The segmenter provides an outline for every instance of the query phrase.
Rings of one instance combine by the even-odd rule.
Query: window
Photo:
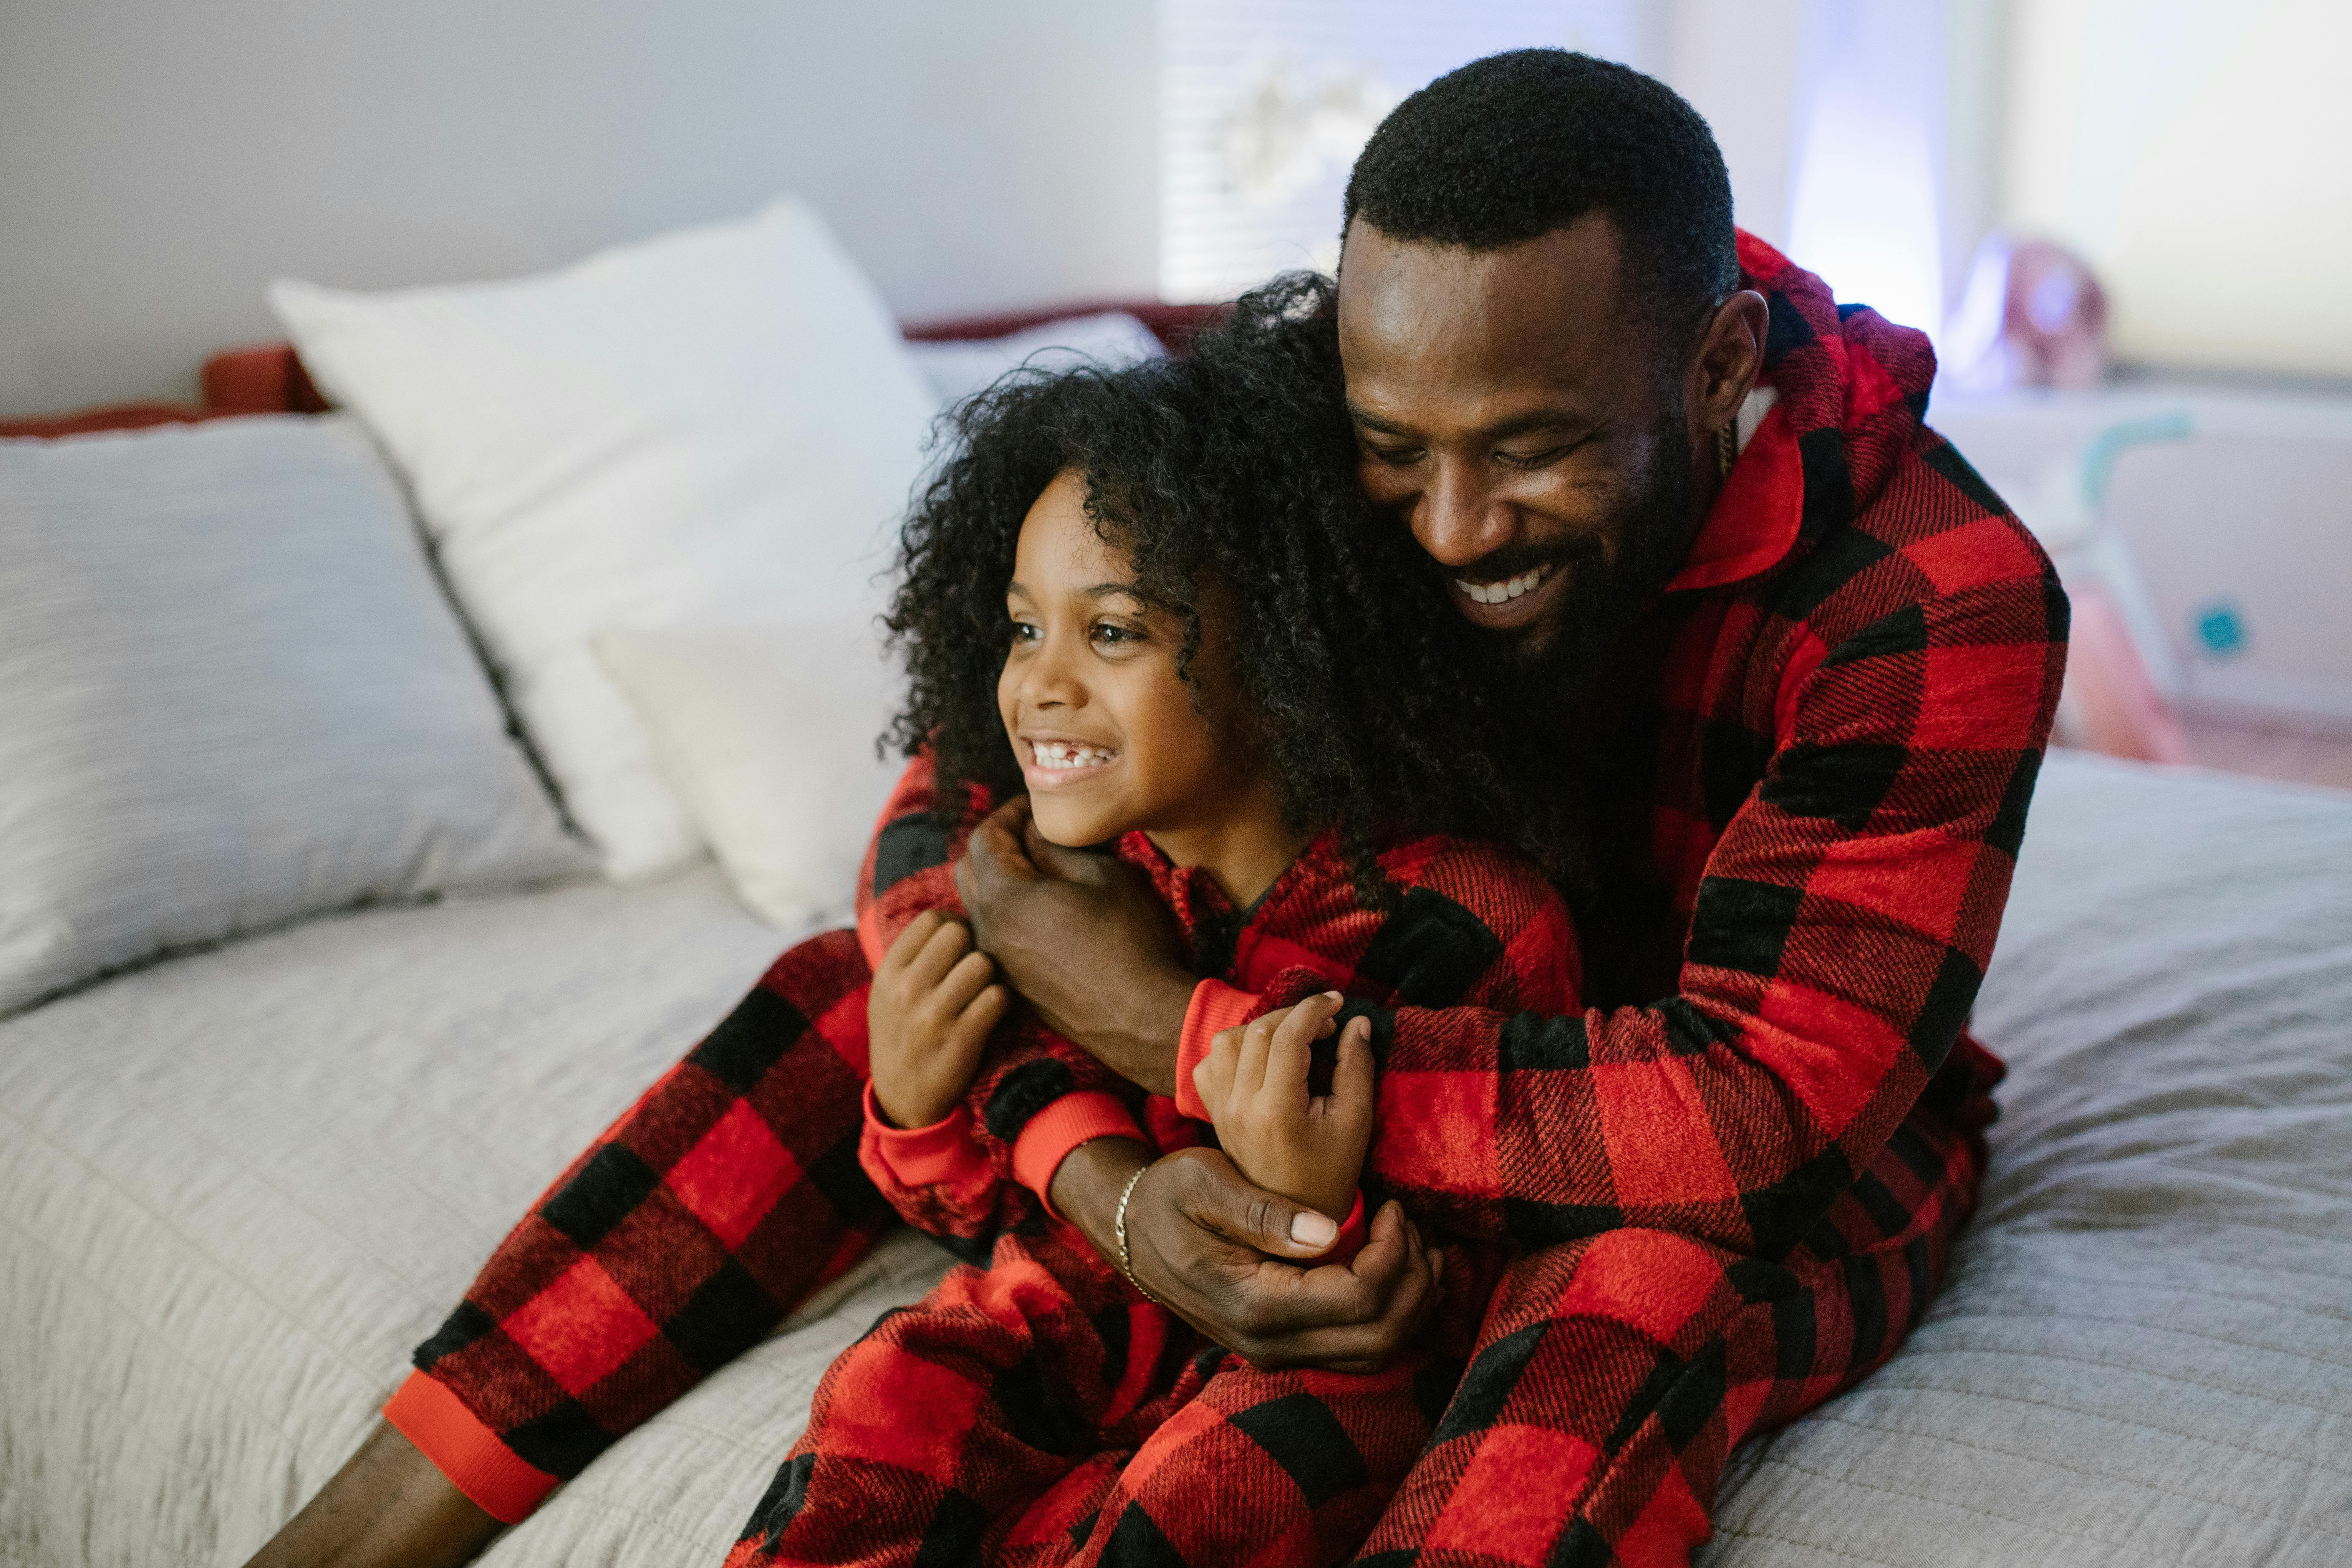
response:
[[[2352,133],[2352,102],[2340,79],[2352,42],[2352,10],[2336,0],[2021,0],[2011,14],[2003,216],[2016,231],[2054,238],[2084,255],[2107,287],[2118,358],[2162,365],[2352,377],[2352,308],[2342,287],[2343,257],[2352,247],[2352,184],[2340,170],[2340,150]]]

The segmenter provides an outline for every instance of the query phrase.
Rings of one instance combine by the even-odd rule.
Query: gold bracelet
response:
[[[1156,1305],[1161,1304],[1136,1278],[1132,1268],[1128,1220],[1129,1203],[1133,1191],[1143,1175],[1150,1168],[1148,1163],[1133,1173],[1123,1188],[1115,1211],[1115,1234],[1118,1247],[1119,1268],[1132,1288],[1147,1301]]]

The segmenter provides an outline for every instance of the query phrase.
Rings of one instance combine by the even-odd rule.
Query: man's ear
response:
[[[1760,374],[1769,322],[1769,306],[1764,297],[1753,289],[1737,290],[1711,311],[1689,371],[1685,395],[1694,440],[1710,437],[1733,425],[1741,405]]]

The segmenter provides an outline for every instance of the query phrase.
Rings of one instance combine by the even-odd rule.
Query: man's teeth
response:
[[[1533,590],[1549,574],[1551,568],[1548,565],[1537,567],[1506,581],[1486,584],[1479,584],[1458,579],[1455,585],[1474,602],[1489,605],[1506,603]]]
[[[1033,758],[1037,766],[1052,769],[1076,769],[1105,765],[1115,758],[1115,751],[1068,742],[1032,742],[1031,746]]]

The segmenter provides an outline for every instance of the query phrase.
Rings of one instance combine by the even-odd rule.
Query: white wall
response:
[[[1725,157],[1733,188],[1736,223],[1777,247],[1787,243],[1793,142],[1797,122],[1800,47],[1805,33],[1804,0],[1681,0],[1671,7],[1662,75],[1707,120]]]
[[[37,412],[109,399],[188,394],[197,363],[217,346],[278,336],[261,302],[262,284],[281,272],[359,288],[488,277],[546,268],[614,241],[748,209],[778,190],[798,190],[824,210],[901,316],[915,317],[1091,295],[1152,295],[1157,268],[1156,52],[1152,0],[0,0],[0,414]]]

